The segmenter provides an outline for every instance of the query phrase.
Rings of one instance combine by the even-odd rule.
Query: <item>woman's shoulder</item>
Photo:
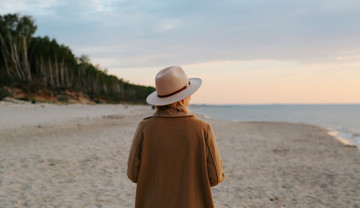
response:
[[[147,125],[145,124],[155,122],[162,121],[166,121],[164,122],[170,121],[181,122],[179,123],[186,122],[190,123],[193,125],[200,126],[206,128],[211,125],[209,123],[199,118],[192,114],[188,114],[190,115],[180,116],[160,116],[154,115],[146,117],[140,122],[143,125]]]
[[[193,119],[193,123],[194,122],[205,127],[209,126],[211,125],[207,122],[199,118],[194,115],[192,121]]]

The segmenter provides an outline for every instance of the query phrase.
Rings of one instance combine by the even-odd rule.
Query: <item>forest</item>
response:
[[[132,84],[107,73],[107,70],[101,68],[97,65],[93,65],[87,56],[83,55],[79,57],[75,56],[69,47],[59,43],[54,39],[47,37],[34,37],[37,28],[31,16],[22,16],[18,14],[8,14],[0,16],[0,100],[7,96],[11,96],[16,98],[15,93],[20,91],[23,96],[17,96],[21,99],[35,102],[45,97],[51,97],[46,101],[65,102],[76,99],[75,97],[83,96],[96,103],[145,103],[146,96],[155,90],[153,87]]]

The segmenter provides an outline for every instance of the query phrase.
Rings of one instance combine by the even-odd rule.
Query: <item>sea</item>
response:
[[[191,105],[190,108],[191,112],[202,115],[209,118],[230,121],[280,121],[296,123],[304,123],[319,126],[328,129],[337,133],[337,135],[348,140],[359,148],[360,148],[360,104],[290,104],[292,105],[284,104],[267,104],[265,105]]]

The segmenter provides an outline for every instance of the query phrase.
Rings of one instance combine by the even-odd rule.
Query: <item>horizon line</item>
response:
[[[360,105],[360,103],[262,103],[244,104],[218,104],[200,103],[193,103],[189,105],[200,105],[217,106],[229,106],[240,105],[244,106],[249,105]]]

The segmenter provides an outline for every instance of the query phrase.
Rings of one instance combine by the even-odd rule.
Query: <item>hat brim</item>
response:
[[[162,98],[158,97],[157,95],[157,91],[155,91],[149,95],[148,96],[146,100],[147,103],[151,105],[158,106],[162,106],[171,104],[181,100],[191,95],[197,91],[200,87],[202,83],[202,80],[199,78],[190,78],[190,86],[180,92],[177,93],[168,97]]]

